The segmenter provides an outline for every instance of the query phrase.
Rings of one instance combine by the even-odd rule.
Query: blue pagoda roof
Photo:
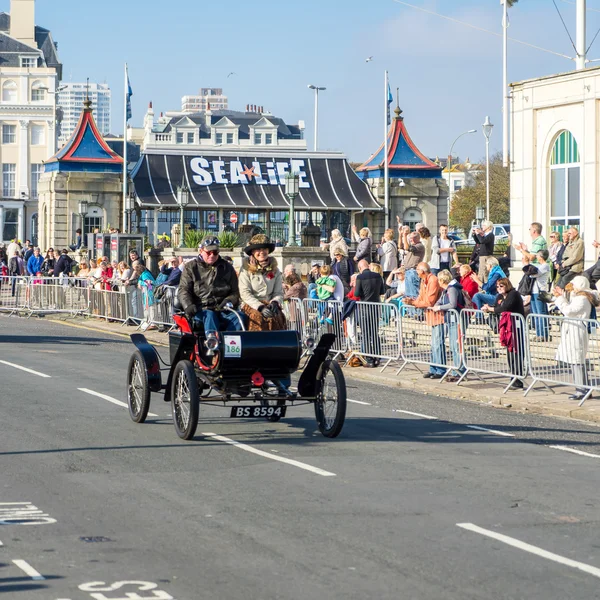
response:
[[[103,172],[120,173],[123,169],[123,159],[111,149],[103,138],[98,129],[92,114],[91,102],[86,100],[78,125],[67,143],[51,158],[45,162],[45,172],[56,171],[67,172],[71,171],[88,172]]]
[[[385,161],[387,160],[390,178],[442,178],[442,168],[420,152],[408,134],[400,109],[395,110],[396,115],[388,132],[388,154],[386,158],[384,144],[364,163],[356,171],[358,176],[362,179],[384,178]]]

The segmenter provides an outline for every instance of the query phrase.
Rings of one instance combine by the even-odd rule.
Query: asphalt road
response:
[[[154,395],[147,424],[135,425],[119,402],[125,401],[125,369],[133,346],[123,338],[51,322],[0,317],[0,595],[15,600],[219,599],[504,599],[600,599],[600,428],[574,421],[517,414],[488,407],[349,380],[349,411],[342,436],[328,441],[317,432],[312,407],[293,408],[281,423],[228,419],[226,409],[204,406],[195,440],[183,443],[174,432],[168,403]]]

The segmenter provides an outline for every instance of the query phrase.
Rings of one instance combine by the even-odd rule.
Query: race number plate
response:
[[[224,342],[225,358],[241,358],[242,354],[242,344],[240,336],[236,336],[224,335]]]
[[[286,411],[286,406],[263,406],[253,405],[251,406],[236,406],[232,407],[230,417],[233,418],[265,418],[271,416],[285,417]]]

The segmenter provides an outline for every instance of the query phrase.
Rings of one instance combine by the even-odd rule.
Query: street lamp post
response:
[[[490,218],[490,190],[489,167],[489,143],[493,128],[494,127],[489,118],[489,116],[486,116],[486,119],[482,127],[483,133],[486,140],[486,219],[489,220]]]
[[[477,129],[471,129],[460,134],[453,142],[451,146],[447,164],[448,172],[448,187],[449,189],[447,207],[447,225],[449,226],[450,219],[451,199],[452,192],[451,189],[451,178],[452,158],[452,154],[454,146],[459,139],[463,136],[469,134],[476,133]]]
[[[125,211],[127,219],[127,226],[126,230],[128,233],[132,233],[132,215],[135,205],[135,195],[132,189],[126,197]]]
[[[484,220],[485,216],[485,208],[482,206],[477,206],[476,209],[476,213],[475,215],[478,226],[481,226],[481,222]]]
[[[288,236],[288,246],[296,246],[295,216],[294,205],[295,198],[299,195],[299,186],[300,178],[298,173],[287,172],[285,179],[285,193],[289,201],[289,213]]]
[[[85,233],[85,216],[88,211],[88,203],[85,199],[78,202],[78,208],[80,219],[80,224],[82,232],[82,240]]]
[[[179,247],[182,248],[184,247],[184,234],[185,230],[184,213],[185,209],[189,203],[190,197],[190,191],[185,181],[182,181],[182,185],[177,187],[177,203],[180,208],[180,234]]]
[[[314,136],[314,151],[316,152],[318,149],[318,101],[319,91],[324,91],[327,89],[324,87],[320,87],[310,84],[309,83],[308,88],[315,91],[315,113]]]

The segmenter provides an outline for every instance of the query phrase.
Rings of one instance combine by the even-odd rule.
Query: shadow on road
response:
[[[181,442],[173,430],[173,443],[160,443],[89,446],[0,452],[0,456],[57,454],[62,453],[113,451],[140,449],[194,449],[200,446],[221,446],[222,442],[203,436],[201,431],[208,431],[258,447],[262,445],[269,447],[276,445],[318,446],[337,445],[347,443],[384,443],[419,442],[429,444],[463,444],[467,445],[488,444],[532,443],[542,445],[556,444],[556,438],[544,437],[545,428],[527,427],[529,435],[516,438],[503,437],[484,431],[469,429],[466,425],[415,418],[403,418],[357,417],[347,419],[341,435],[334,439],[327,439],[319,433],[315,420],[302,417],[286,419],[277,424],[266,423],[258,419],[252,423],[228,418],[218,418],[200,419],[197,432],[193,440]],[[168,419],[158,418],[143,425],[130,424],[141,432],[146,429],[149,443],[157,431],[154,427],[160,427],[161,438],[165,427],[172,429],[174,424]],[[570,439],[568,445],[574,447],[596,446],[599,441],[577,441]],[[510,433],[512,427],[498,426],[497,430]],[[482,425],[470,424],[481,427],[495,428],[487,423]],[[515,431],[523,432],[523,428],[514,427]],[[573,434],[574,430],[564,430]]]
[[[105,343],[120,344],[125,344],[130,345],[130,341],[116,338],[108,338],[98,337],[92,338],[60,336],[40,335],[35,335],[0,335],[0,344],[34,344],[40,346],[45,344],[72,345],[95,346]]]

